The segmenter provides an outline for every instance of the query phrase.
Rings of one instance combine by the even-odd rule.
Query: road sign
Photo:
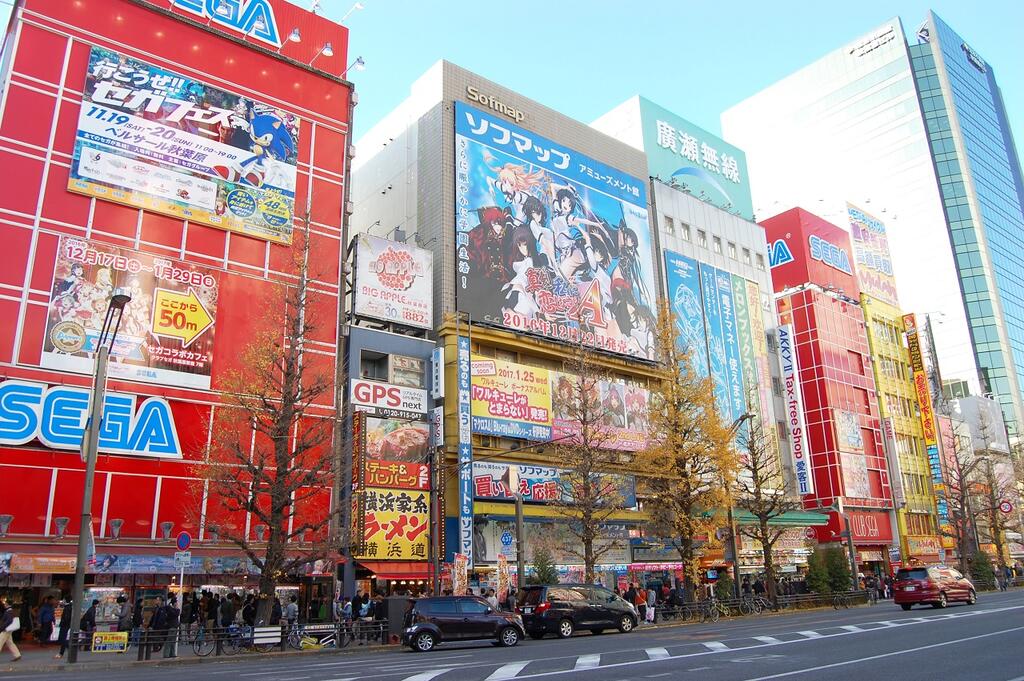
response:
[[[181,340],[186,348],[214,324],[214,319],[191,287],[187,294],[167,289],[155,288],[154,308],[151,331],[154,335]]]
[[[507,547],[512,545],[513,541],[513,536],[510,531],[506,530],[501,535],[500,540],[502,545]]]
[[[817,535],[814,527],[807,527],[804,531],[804,535],[806,539],[811,540],[815,540]]]
[[[191,551],[177,551],[174,555],[174,567],[179,570],[183,570],[191,565]]]
[[[182,531],[178,534],[176,540],[176,545],[179,551],[187,551],[190,547],[192,539],[190,533]]]
[[[1013,504],[1008,500],[1003,500],[999,505],[999,510],[1004,514],[1009,514],[1013,512]]]

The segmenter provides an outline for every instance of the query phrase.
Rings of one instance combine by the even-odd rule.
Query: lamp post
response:
[[[92,536],[92,517],[91,510],[95,469],[99,436],[102,423],[109,355],[114,346],[125,307],[132,299],[123,289],[116,289],[110,301],[98,339],[95,354],[95,369],[89,417],[83,434],[82,451],[86,466],[77,549],[74,586],[72,594],[71,623],[68,656],[69,663],[77,662],[79,625],[82,614],[82,603],[84,596],[85,568],[90,545],[95,552]]]
[[[739,590],[740,588],[739,559],[737,542],[736,537],[736,528],[734,520],[734,508],[732,494],[732,490],[727,487],[728,501],[727,520],[729,524],[729,535],[730,547],[733,557],[733,585],[734,597],[739,598],[740,594]],[[729,439],[734,438],[741,426],[746,420],[756,418],[756,414],[749,411],[736,419],[730,427],[729,432]]]

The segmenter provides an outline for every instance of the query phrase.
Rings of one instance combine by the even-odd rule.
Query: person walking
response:
[[[167,633],[167,613],[163,597],[158,597],[156,606],[150,618],[148,626],[151,649],[152,653],[160,652],[165,644]]]
[[[297,596],[291,595],[289,598],[289,602],[284,609],[284,617],[288,627],[288,631],[293,630],[297,623],[299,610],[297,602]]]
[[[40,607],[39,612],[40,630],[39,641],[45,645],[49,645],[51,640],[55,622],[55,615],[54,600],[52,596],[47,596]]]
[[[637,585],[637,588],[635,592],[635,597],[634,604],[637,608],[640,621],[646,622],[647,598],[647,590],[641,585]]]
[[[485,599],[490,606],[492,608],[496,611],[500,610],[498,600],[493,589],[488,589],[487,595]]]
[[[234,602],[233,601],[234,594],[232,593],[222,598],[220,605],[220,622],[222,627],[227,628],[234,624],[236,611]]]
[[[177,606],[175,596],[171,595],[167,604],[164,608],[166,613],[166,624],[167,632],[163,652],[163,658],[176,658],[179,629],[181,621],[180,617],[181,613]]]
[[[119,606],[117,618],[117,632],[127,632],[131,631],[133,618],[132,612],[132,608],[124,594],[117,597],[116,602]]]
[[[72,604],[70,599],[63,604],[61,618],[58,627],[58,642],[60,646],[59,652],[54,657],[54,659],[61,659],[68,648],[71,620],[71,616]]]
[[[646,595],[646,622],[653,623],[655,619],[655,609],[657,594],[657,589],[648,589]]]
[[[11,662],[15,662],[21,659],[22,655],[14,641],[13,636],[14,632],[20,627],[20,618],[16,618],[13,608],[8,603],[6,597],[0,597],[0,653],[5,647],[9,648],[12,654]]]
[[[283,614],[283,609],[279,597],[274,596],[269,620],[269,624],[273,626],[279,626],[281,622]]]

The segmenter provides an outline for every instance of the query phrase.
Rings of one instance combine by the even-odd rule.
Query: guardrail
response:
[[[711,603],[717,606],[721,614],[727,616],[736,616],[754,614],[754,610],[741,607],[746,599],[740,598],[730,598],[686,603],[676,606],[657,605],[655,611],[655,622],[680,620],[681,621],[701,620],[701,612],[707,609]],[[830,593],[822,594],[808,593],[810,594],[778,595],[778,605],[773,607],[764,596],[760,599],[767,607],[761,608],[775,611],[829,606],[834,604],[836,594]],[[868,591],[839,592],[845,602],[851,605],[860,605],[868,602]]]

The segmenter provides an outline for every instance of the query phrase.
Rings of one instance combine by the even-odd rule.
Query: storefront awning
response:
[[[474,513],[479,516],[484,514],[502,517],[515,518],[515,504],[510,502],[489,502],[475,501],[474,506]],[[523,513],[525,517],[537,517],[551,519],[561,519],[572,516],[564,516],[551,507],[545,504],[523,504]],[[612,514],[604,520],[607,522],[624,521],[642,521],[650,518],[647,514],[640,511],[624,510]]]
[[[807,511],[790,511],[769,520],[769,525],[776,526],[795,527],[824,526],[828,524],[829,519],[828,515]],[[734,520],[737,525],[752,525],[758,522],[756,517],[748,512],[736,508],[734,512]]]
[[[368,570],[378,579],[392,580],[397,579],[431,579],[431,563],[418,561],[369,561],[357,560],[357,564]]]

